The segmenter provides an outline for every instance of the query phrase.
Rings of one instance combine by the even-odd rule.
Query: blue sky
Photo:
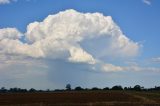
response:
[[[62,60],[58,57],[55,59],[50,58],[51,52],[47,55],[45,59],[37,56],[36,59],[34,55],[21,56],[25,53],[12,53],[13,50],[9,51],[7,46],[2,46],[0,43],[0,46],[5,48],[10,52],[0,52],[3,58],[4,55],[6,61],[11,61],[9,65],[5,61],[5,64],[1,64],[1,66],[5,65],[5,68],[0,68],[1,75],[5,75],[1,77],[0,86],[13,87],[17,86],[22,88],[24,87],[28,88],[33,87],[40,89],[53,88],[63,88],[66,83],[70,83],[74,86],[92,87],[95,86],[103,87],[108,86],[112,86],[118,84],[125,86],[132,86],[136,84],[140,84],[146,87],[152,87],[160,84],[159,74],[160,70],[160,50],[159,46],[160,32],[159,27],[160,29],[160,12],[159,14],[160,6],[160,0],[100,0],[102,1],[94,0],[54,0],[13,0],[4,3],[5,0],[2,0],[2,3],[0,0],[0,29],[14,28],[23,35],[20,41],[28,44],[33,43],[34,39],[30,39],[24,36],[34,36],[34,33],[30,35],[28,33],[27,26],[31,23],[36,22],[42,22],[49,15],[59,14],[60,11],[64,11],[72,9],[79,13],[85,14],[86,13],[94,13],[96,12],[102,14],[107,17],[107,16],[111,16],[113,20],[127,38],[129,38],[134,44],[130,47],[135,47],[137,42],[139,49],[133,52],[137,52],[132,56],[120,56],[110,55],[117,51],[108,51],[106,52],[110,54],[106,56],[99,56],[100,54],[96,51],[103,51],[106,47],[105,45],[108,40],[103,40],[103,38],[96,39],[91,39],[92,43],[88,43],[88,39],[81,42],[80,46],[89,53],[89,55],[93,56],[96,61],[99,60],[100,62],[96,63],[94,66],[90,64],[73,62],[66,62]],[[116,70],[121,70],[116,72],[104,72],[98,71],[103,64],[111,64],[115,66]],[[24,66],[28,70],[26,74],[22,70]],[[129,49],[128,54],[132,54],[132,48]],[[10,36],[8,35],[4,35],[0,32],[0,36]],[[75,72],[69,67],[74,67]],[[30,63],[31,65],[33,61],[34,66],[28,65]],[[25,41],[25,39],[29,39],[30,42]],[[42,86],[40,82],[46,83]],[[30,82],[38,83],[35,85]],[[91,68],[96,68],[95,70],[91,70]],[[36,72],[37,70],[41,70],[41,72]],[[14,49],[15,45],[12,49],[17,50],[19,49]],[[68,69],[68,72],[63,70]],[[73,55],[72,54],[64,54],[67,55]],[[106,66],[113,68],[113,67],[106,65]],[[123,65],[123,72],[121,69]],[[12,41],[8,41],[9,44]],[[97,45],[94,45],[96,41]],[[4,50],[0,48],[0,51]],[[17,55],[15,57],[11,55]],[[27,33],[29,35],[24,35]],[[44,77],[41,79],[42,75]],[[4,61],[2,58],[1,61]],[[76,12],[70,11],[74,13]],[[13,69],[13,71],[9,70]],[[32,76],[32,72],[34,73]]]

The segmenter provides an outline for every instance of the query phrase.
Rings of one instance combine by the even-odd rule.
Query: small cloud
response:
[[[120,71],[124,71],[123,67],[120,66],[116,66],[112,64],[106,64],[102,66],[102,71],[109,72],[115,72]]]
[[[153,62],[160,63],[160,57],[155,57],[157,58],[152,58],[151,61]]]
[[[147,5],[151,5],[151,1],[149,0],[143,0],[141,1]]]
[[[0,0],[0,4],[9,4],[10,2],[10,0]]]
[[[156,67],[148,67],[140,66],[136,65],[138,66],[130,66],[124,67],[123,66],[124,70],[129,71],[134,71],[141,72],[139,71],[147,72],[145,71],[152,72],[160,72],[160,68]]]
[[[4,4],[8,4],[12,2],[17,2],[19,0],[0,0],[0,5]]]

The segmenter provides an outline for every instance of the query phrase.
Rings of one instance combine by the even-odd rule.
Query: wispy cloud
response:
[[[9,4],[13,2],[17,2],[21,0],[0,0],[0,5]],[[27,2],[30,2],[31,0],[23,0]],[[32,1],[33,1],[33,0]]]
[[[160,63],[160,57],[154,57],[156,58],[152,58],[151,61],[153,62]]]
[[[9,4],[13,2],[17,2],[19,0],[0,0],[0,5]]]
[[[9,4],[10,2],[10,0],[0,0],[0,4]]]
[[[147,5],[151,5],[151,0],[143,0],[141,1]]]

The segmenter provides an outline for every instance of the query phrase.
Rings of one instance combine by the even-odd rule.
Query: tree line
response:
[[[71,87],[71,84],[67,84],[65,89],[61,89],[49,90],[51,89],[43,90],[37,90],[33,88],[29,89],[25,89],[14,87],[16,88],[5,89],[7,88],[3,87],[0,89],[0,93],[11,93],[9,92],[14,93],[18,92],[16,93],[24,92],[22,93],[27,92],[50,92],[65,91],[97,91],[95,90],[103,91],[112,90],[127,91],[160,91],[160,86],[156,86],[153,88],[143,88],[145,87],[138,85],[133,86],[135,87],[123,87],[120,85],[116,85],[110,88],[109,87],[101,88],[96,87],[90,88],[83,88],[79,86],[78,86],[74,88]]]

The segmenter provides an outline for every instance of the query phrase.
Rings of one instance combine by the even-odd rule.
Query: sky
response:
[[[160,85],[160,50],[159,46],[160,32],[160,12],[160,0],[91,0],[23,0],[0,0],[0,87],[5,87],[7,88],[14,87],[44,89],[57,89],[65,88],[66,84],[70,83],[73,88],[77,86],[85,87],[111,87],[115,85],[132,86],[139,84],[145,87],[152,87]]]

